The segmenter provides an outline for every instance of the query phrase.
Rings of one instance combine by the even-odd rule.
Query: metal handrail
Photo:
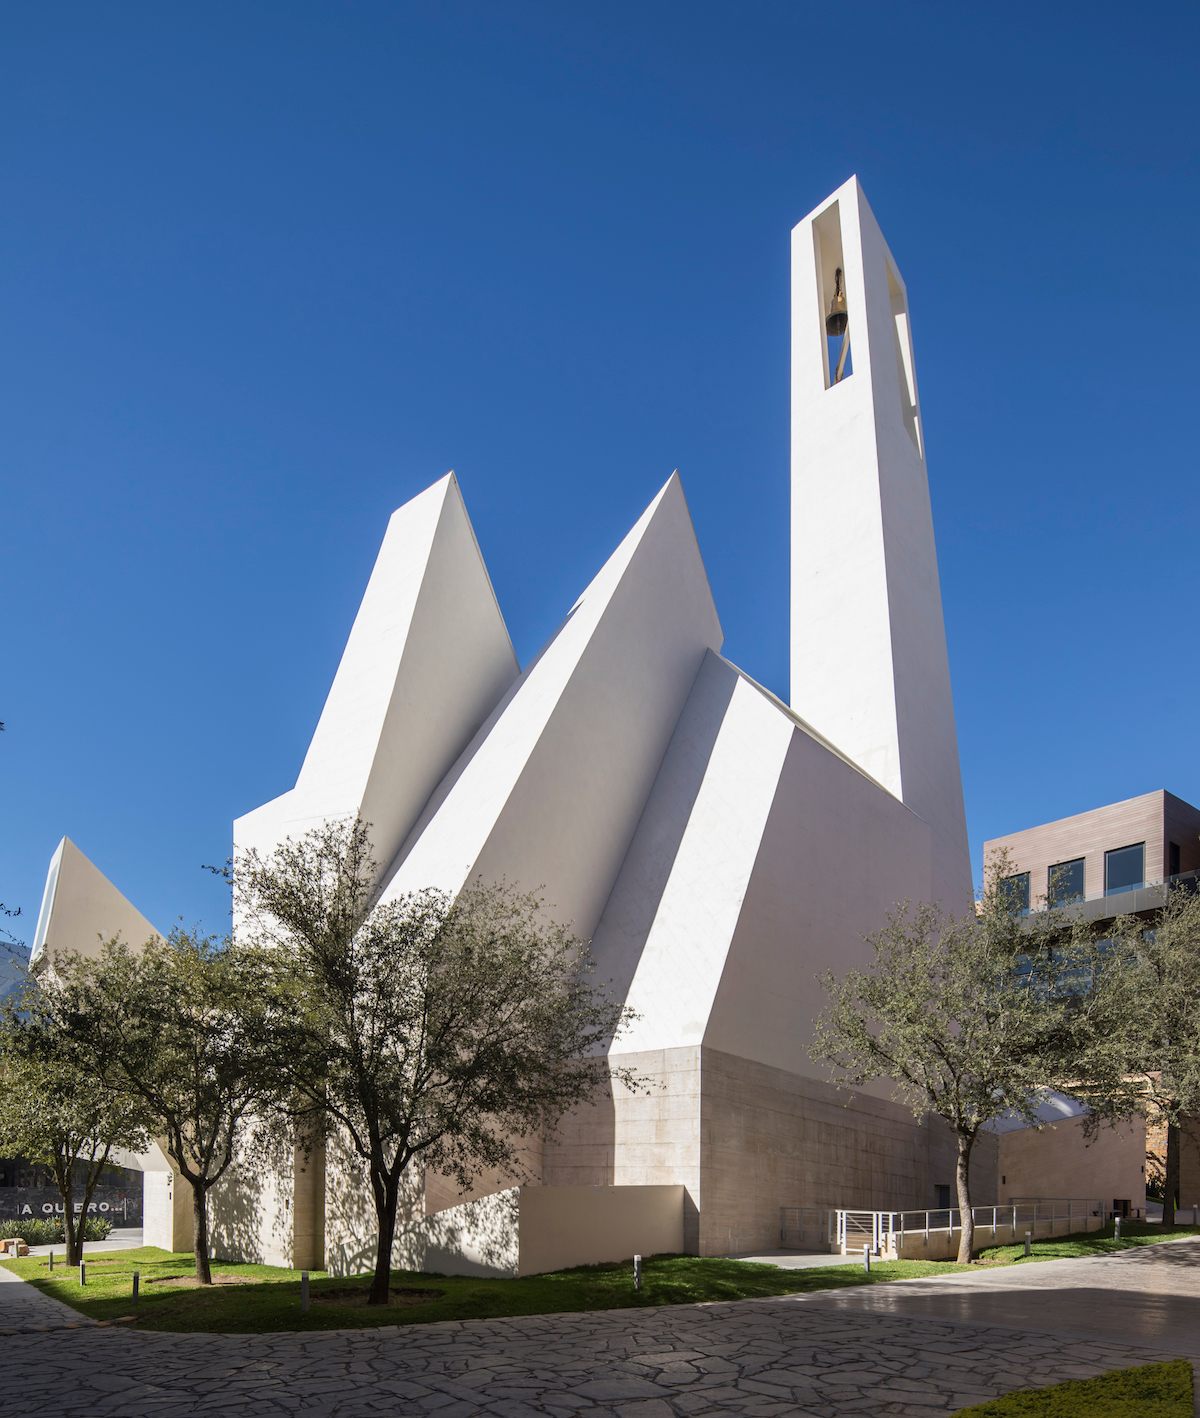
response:
[[[931,1233],[961,1230],[962,1211],[958,1208],[937,1208],[907,1211],[874,1211],[840,1208],[835,1210],[835,1243],[841,1251],[869,1243],[873,1252],[881,1253],[891,1241],[902,1247],[904,1234],[923,1233],[927,1240]],[[1037,1198],[1016,1200],[1003,1204],[971,1207],[971,1214],[976,1227],[996,1233],[1002,1225],[1016,1233],[1023,1225],[1036,1232],[1039,1224],[1071,1223],[1077,1219],[1082,1223],[1092,1216],[1104,1217],[1106,1213],[1103,1201],[1080,1198]]]

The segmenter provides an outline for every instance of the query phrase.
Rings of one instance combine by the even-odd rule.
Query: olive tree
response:
[[[240,949],[221,939],[176,929],[167,940],[156,939],[133,951],[119,940],[106,943],[98,957],[78,962],[58,1005],[68,1029],[90,1016],[94,1024],[88,1036],[96,1065],[112,1087],[138,1103],[163,1151],[192,1190],[196,1276],[201,1284],[211,1284],[208,1209],[209,1193],[247,1143],[254,1118],[269,1113],[278,1097],[278,1079],[269,1040],[270,1002],[267,983],[254,952]]]
[[[59,973],[39,980],[27,979],[18,996],[8,1001],[0,1019],[0,1150],[45,1165],[51,1172],[62,1202],[64,1234],[68,1264],[77,1264],[82,1255],[84,1227],[94,1193],[115,1147],[139,1152],[148,1144],[144,1112],[137,1100],[111,1084],[103,1067],[97,1068],[93,1048],[82,1044],[77,1028],[92,1033],[96,1025],[97,1005],[91,1001],[68,1029],[57,1006],[62,991],[68,987],[73,965],[68,959],[59,963]]]
[[[1105,946],[1109,967],[1098,985],[1097,994],[1105,1025],[1093,1036],[1083,1070],[1091,1082],[1094,1103],[1116,1113],[1141,1109],[1161,1117],[1167,1128],[1162,1225],[1173,1228],[1179,1196],[1182,1129],[1200,1115],[1200,894],[1186,885],[1166,886],[1163,908],[1149,921],[1127,916],[1112,924]]]
[[[1037,1127],[1037,1108],[1047,1089],[1072,1087],[1085,1046],[1098,1026],[1101,1011],[1089,985],[1104,962],[1088,926],[1071,914],[1047,909],[1025,919],[1013,909],[1000,862],[992,866],[978,909],[956,918],[927,905],[897,907],[881,930],[867,939],[873,956],[865,969],[821,977],[830,1001],[817,1023],[811,1050],[814,1059],[832,1066],[839,1083],[851,1087],[885,1079],[917,1118],[939,1117],[950,1127],[957,1144],[956,1189],[961,1218],[959,1262],[970,1261],[974,1246],[970,1170],[973,1152],[985,1124],[1002,1114],[1014,1114]]]
[[[553,1126],[561,1113],[589,1099],[610,1074],[603,1048],[619,1027],[621,1011],[596,984],[586,946],[547,918],[538,899],[505,887],[473,886],[455,897],[431,888],[379,902],[373,896],[377,873],[365,824],[355,821],[326,824],[264,856],[252,850],[239,855],[233,867],[239,936],[255,940],[275,966],[276,1062],[294,1109],[341,1133],[361,1163],[376,1213],[377,1247],[369,1304],[386,1304],[401,1183],[411,1167],[449,1174],[465,1189],[487,1169],[521,1174],[520,1140]]]

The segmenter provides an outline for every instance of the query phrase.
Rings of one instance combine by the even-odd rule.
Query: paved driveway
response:
[[[1114,1258],[1018,1268],[1012,1271],[786,1299],[305,1335],[221,1336],[142,1334],[96,1326],[4,1337],[5,1402],[14,1410],[53,1415],[245,1414],[414,1415],[576,1415],[629,1418],[758,1414],[927,1418],[1017,1387],[1036,1386],[1200,1350],[1186,1332],[1197,1300],[1200,1243],[1189,1242]],[[1114,1337],[1130,1304],[1135,1334]]]
[[[825,1301],[845,1314],[899,1315],[1014,1327],[1024,1332],[1039,1331],[1090,1344],[1097,1340],[1139,1345],[1200,1360],[1200,1240],[1164,1244],[1080,1261],[1030,1264],[930,1281],[914,1281],[830,1294]]]

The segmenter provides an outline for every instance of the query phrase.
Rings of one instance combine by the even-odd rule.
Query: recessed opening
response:
[[[905,291],[889,261],[887,275],[892,318],[892,326],[902,420],[919,453],[923,453],[910,326]]]
[[[818,277],[819,307],[818,313],[824,359],[825,388],[841,382],[853,373],[851,342],[852,327],[850,298],[846,285],[839,203],[834,202],[813,221],[814,252]]]

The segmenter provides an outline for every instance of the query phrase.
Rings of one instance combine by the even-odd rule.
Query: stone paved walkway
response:
[[[935,1315],[930,1305],[962,1305],[963,1284],[947,1280],[761,1301],[300,1335],[238,1336],[142,1334],[95,1326],[49,1333],[13,1335],[4,1339],[5,1404],[43,1418],[73,1415],[284,1415],[440,1414],[441,1418],[555,1416],[562,1418],[712,1418],[722,1414],[929,1418],[1017,1387],[1037,1386],[1173,1356],[1181,1349],[1092,1338],[1085,1344],[1061,1337],[1043,1317],[1037,1329],[991,1326]],[[1117,1313],[1125,1301],[1119,1267],[1140,1265],[1137,1294],[1170,1296],[1180,1282],[1190,1290],[1200,1265],[1200,1242],[1120,1258],[1018,1268],[1001,1297],[1009,1302],[1023,1293],[1051,1298],[1100,1289]],[[994,1294],[994,1275],[979,1278],[981,1295]],[[1096,1270],[1112,1263],[1119,1268],[1101,1285]]]
[[[31,1330],[61,1329],[67,1326],[91,1326],[93,1322],[77,1312],[22,1281],[10,1271],[0,1265],[0,1337]]]

